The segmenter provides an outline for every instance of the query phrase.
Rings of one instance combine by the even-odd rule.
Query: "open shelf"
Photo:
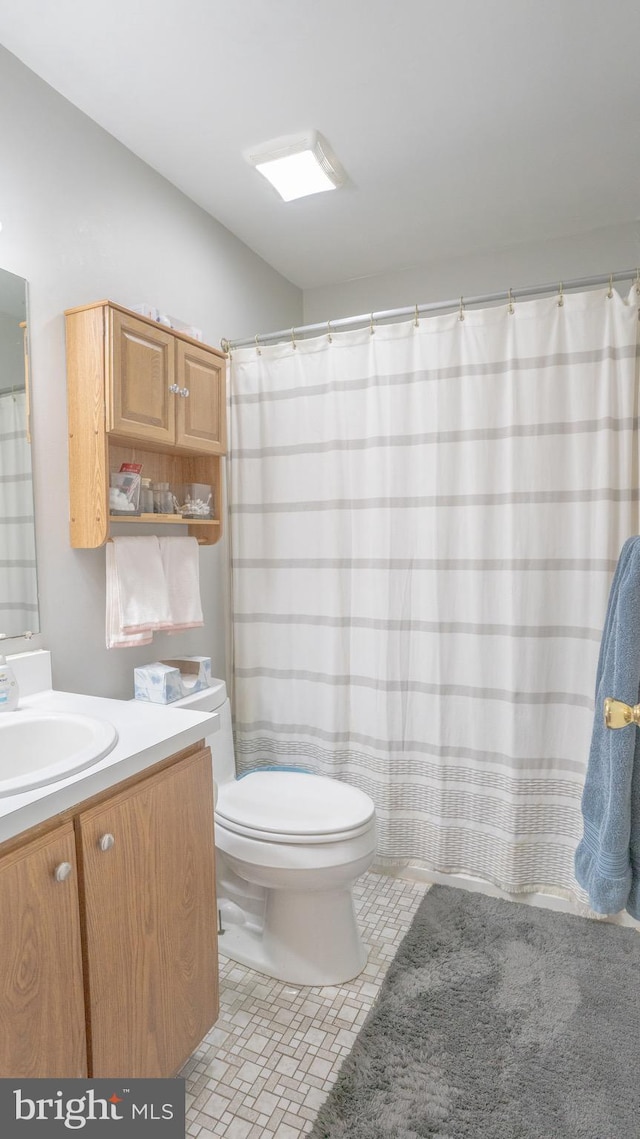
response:
[[[173,526],[187,530],[188,536],[196,538],[199,545],[211,545],[218,541],[221,534],[221,524],[219,519],[185,519],[178,515],[161,515],[150,513],[130,516],[122,515],[109,515],[109,531],[112,527],[116,527],[121,523],[126,525],[137,524],[155,530],[163,526]]]
[[[119,515],[110,514],[109,518],[111,523],[131,523],[160,525],[165,524],[190,526],[219,526],[220,522],[216,519],[202,519],[184,518],[180,515],[161,515],[153,513],[143,513],[145,514]]]

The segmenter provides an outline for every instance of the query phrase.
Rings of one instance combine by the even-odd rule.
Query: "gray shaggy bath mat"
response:
[[[384,981],[378,997],[313,1127],[312,1139],[624,1139],[640,1138],[640,933],[632,929],[495,899],[438,885],[426,894]]]

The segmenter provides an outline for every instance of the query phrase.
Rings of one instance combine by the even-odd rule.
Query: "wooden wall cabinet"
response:
[[[156,1077],[173,1075],[189,1057],[218,1017],[218,983],[211,754],[206,748],[170,760],[86,804],[44,836],[19,841],[0,861],[0,903],[5,920],[0,924],[0,950],[3,969],[0,975],[0,1077],[31,1076]]]
[[[97,547],[108,539],[111,522],[173,524],[185,527],[202,544],[212,544],[221,536],[221,456],[226,450],[225,354],[108,301],[66,311],[67,379],[68,392],[71,544],[76,548]],[[118,470],[122,461],[142,462],[143,476],[175,487],[194,482],[213,486],[215,517],[211,520],[184,520],[174,516],[150,515],[110,518],[108,508],[109,473]]]

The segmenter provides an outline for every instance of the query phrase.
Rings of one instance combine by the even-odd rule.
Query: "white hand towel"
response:
[[[199,553],[197,539],[190,537],[161,537],[159,542],[168,594],[171,617],[171,627],[169,632],[176,632],[185,629],[200,627],[204,625],[199,583]]]
[[[107,581],[106,598],[106,642],[108,648],[129,647],[151,643],[153,631],[170,628],[172,623],[166,582],[157,537],[117,537],[107,545],[106,556]]]

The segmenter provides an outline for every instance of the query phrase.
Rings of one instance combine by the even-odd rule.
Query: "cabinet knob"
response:
[[[99,847],[102,852],[106,852],[114,846],[115,842],[114,836],[110,833],[106,833],[100,837],[98,843]]]
[[[174,394],[178,394],[180,393],[180,389],[178,385],[174,383],[174,384],[169,385],[169,391]]]
[[[54,869],[54,877],[57,882],[63,882],[69,877],[72,871],[72,865],[68,862],[62,862]]]
[[[180,389],[179,393],[181,397],[185,398],[189,396],[189,389],[185,387],[181,389]]]

